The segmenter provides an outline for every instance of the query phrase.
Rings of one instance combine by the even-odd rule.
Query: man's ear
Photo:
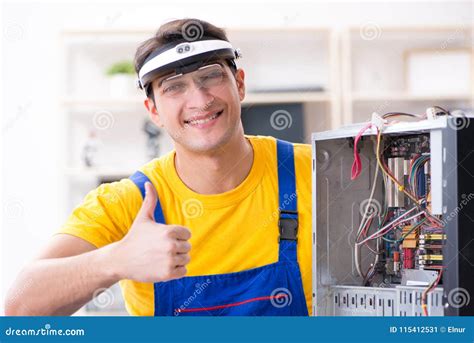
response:
[[[150,119],[158,126],[160,127],[164,127],[163,123],[161,122],[160,117],[153,100],[147,97],[144,101],[144,104],[146,108],[150,115]]]
[[[239,68],[236,72],[235,75],[235,77],[237,85],[240,101],[243,101],[245,97],[245,75],[244,70]]]
[[[149,113],[154,115],[158,115],[155,105],[152,99],[151,99],[147,97],[144,101],[144,104],[146,108]]]

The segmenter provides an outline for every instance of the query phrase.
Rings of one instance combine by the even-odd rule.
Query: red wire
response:
[[[371,124],[373,123],[369,123],[361,129],[355,138],[354,143],[354,160],[351,171],[351,180],[355,180],[360,174],[362,170],[362,165],[359,154],[357,150],[357,145],[362,136],[365,131],[375,125]]]

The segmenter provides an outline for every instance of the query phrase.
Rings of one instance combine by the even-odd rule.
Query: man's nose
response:
[[[191,82],[191,84],[186,95],[187,97],[187,107],[192,110],[206,110],[209,106],[209,104],[215,99],[209,92],[209,90],[204,87],[198,85],[194,82]]]

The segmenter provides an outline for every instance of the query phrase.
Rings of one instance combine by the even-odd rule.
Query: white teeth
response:
[[[193,120],[189,121],[188,124],[193,125],[200,125],[208,122],[216,118],[220,112],[219,112],[205,119]]]

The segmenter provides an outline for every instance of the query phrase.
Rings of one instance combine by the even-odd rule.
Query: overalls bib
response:
[[[277,262],[256,268],[232,273],[185,277],[169,281],[154,283],[154,316],[217,316],[234,315],[257,316],[308,316],[301,275],[297,259],[297,241],[298,219],[293,145],[285,141],[277,140],[277,155],[279,194],[279,258]],[[130,177],[140,190],[143,197],[145,197],[145,182],[151,182],[146,175],[138,171]],[[154,213],[156,222],[165,224],[165,220],[159,199]]]

